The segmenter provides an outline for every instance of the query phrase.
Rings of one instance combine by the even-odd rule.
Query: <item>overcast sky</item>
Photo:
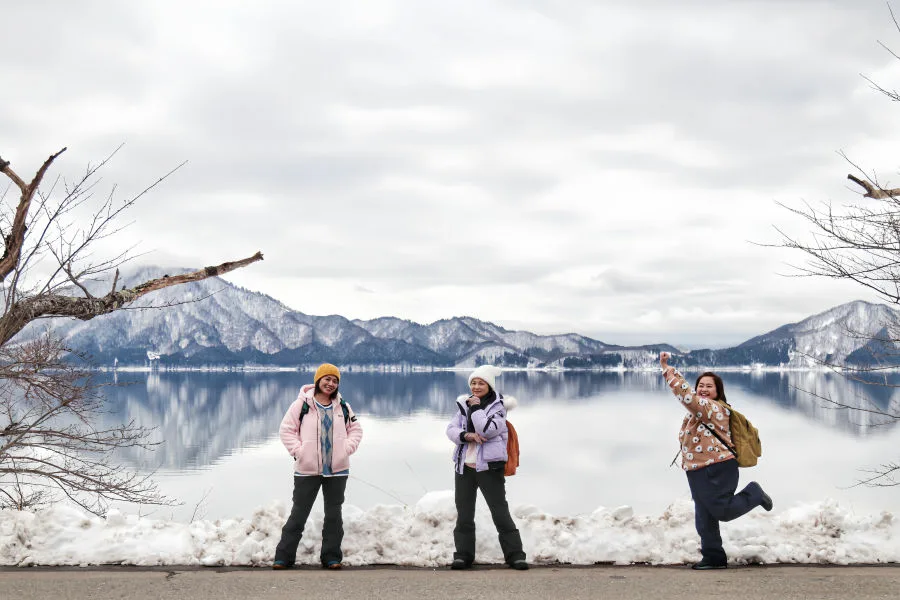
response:
[[[127,215],[134,223],[118,240],[122,247],[138,240],[146,262],[194,268],[263,252],[266,259],[227,278],[306,313],[368,318],[390,315],[425,323],[462,314],[540,333],[578,332],[613,344],[668,342],[686,346],[729,345],[853,299],[875,299],[848,283],[783,277],[802,256],[756,244],[777,242],[774,224],[802,237],[808,229],[777,203],[856,202],[839,150],[897,186],[900,109],[870,88],[861,73],[890,88],[900,85],[900,62],[877,44],[882,41],[900,53],[900,37],[882,0],[758,1],[585,0],[290,2],[4,2],[0,39],[0,155],[27,176],[52,152],[67,145],[56,172],[71,176],[126,143],[104,174],[104,184],[117,183],[124,198],[186,159],[188,163]]]

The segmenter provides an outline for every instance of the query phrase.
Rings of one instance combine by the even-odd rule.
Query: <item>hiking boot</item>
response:
[[[340,561],[334,561],[334,560],[326,563],[322,565],[323,567],[324,568],[332,570],[337,570],[341,569],[343,565]]]
[[[763,509],[770,512],[773,508],[773,501],[770,496],[761,490],[761,502],[760,504]]]
[[[272,567],[273,570],[283,570],[292,568],[293,565],[288,565],[285,561],[279,560],[274,560]]]
[[[468,569],[472,567],[472,563],[468,562],[463,559],[457,558],[452,561],[450,568],[453,570],[463,570]]]
[[[510,565],[511,568],[517,570],[528,570],[529,566],[526,560],[522,559],[514,560]]]
[[[693,564],[691,568],[694,570],[705,570],[724,569],[728,568],[726,563],[717,563],[709,561],[704,558],[700,562]]]

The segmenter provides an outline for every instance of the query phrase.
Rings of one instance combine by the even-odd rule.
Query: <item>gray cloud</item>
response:
[[[851,286],[779,278],[789,254],[748,244],[772,239],[771,223],[803,229],[771,201],[851,197],[844,188],[846,165],[833,153],[840,148],[867,156],[871,144],[897,138],[891,103],[866,89],[860,71],[889,77],[895,60],[875,44],[900,39],[883,4],[810,1],[772,2],[536,1],[495,3],[373,2],[337,6],[277,2],[251,8],[241,2],[67,3],[19,3],[3,9],[7,25],[0,39],[0,129],[5,135],[0,154],[27,173],[63,144],[71,148],[57,169],[71,178],[124,141],[127,146],[104,173],[104,182],[119,182],[122,195],[135,192],[183,160],[190,162],[134,210],[123,245],[137,240],[178,264],[210,263],[264,250],[267,260],[234,278],[302,310],[368,318],[388,313],[425,322],[459,313],[546,332],[579,331],[609,341],[732,342],[858,296]],[[311,285],[342,291],[328,298],[304,292]],[[890,173],[896,164],[866,164]]]

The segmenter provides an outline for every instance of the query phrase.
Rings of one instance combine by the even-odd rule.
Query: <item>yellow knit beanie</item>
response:
[[[316,383],[323,377],[327,375],[331,375],[335,377],[340,381],[340,373],[338,369],[335,365],[328,363],[324,363],[318,367],[315,373],[314,378],[314,382]]]

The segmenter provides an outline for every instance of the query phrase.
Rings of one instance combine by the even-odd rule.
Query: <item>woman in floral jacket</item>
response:
[[[682,466],[686,473],[695,507],[695,525],[701,540],[701,561],[691,567],[698,570],[727,568],[727,556],[723,548],[719,523],[734,520],[760,505],[768,512],[773,508],[772,500],[755,481],[751,482],[739,493],[735,494],[739,478],[737,461],[731,449],[733,445],[730,424],[730,407],[726,400],[722,379],[713,372],[701,373],[693,389],[678,371],[668,365],[669,352],[661,352],[660,362],[666,382],[687,411],[679,432],[679,444],[681,448]]]

